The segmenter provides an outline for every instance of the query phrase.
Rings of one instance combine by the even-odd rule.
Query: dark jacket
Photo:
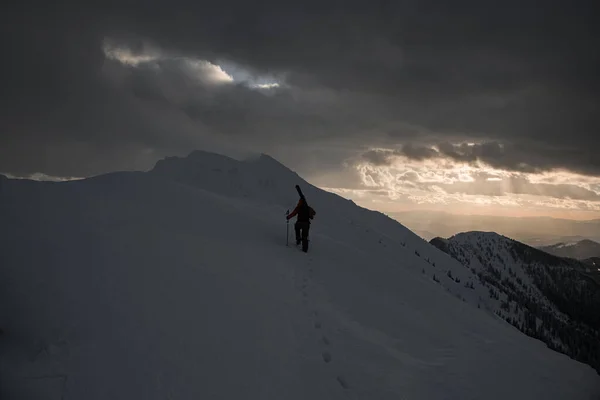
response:
[[[312,220],[316,214],[316,213],[312,207],[308,206],[305,200],[301,198],[293,211],[287,217],[288,220],[297,215],[298,216],[297,221],[300,222],[310,222],[311,218]]]

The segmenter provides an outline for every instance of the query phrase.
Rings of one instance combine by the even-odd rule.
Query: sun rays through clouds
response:
[[[375,204],[388,211],[395,211],[424,208],[443,209],[450,212],[467,213],[481,212],[502,214],[501,210],[511,210],[512,215],[544,214],[552,216],[563,216],[575,212],[582,217],[594,218],[600,216],[600,178],[561,170],[537,172],[518,171],[496,168],[476,159],[462,161],[448,157],[439,157],[415,159],[391,150],[378,148],[372,149],[348,161],[347,168],[355,171],[362,187],[357,189],[329,188],[333,191],[354,199],[366,205]]]

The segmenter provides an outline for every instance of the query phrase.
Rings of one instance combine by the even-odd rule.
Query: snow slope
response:
[[[488,290],[488,295],[481,299],[487,309],[491,310],[523,332],[544,342],[549,346],[591,366],[600,373],[600,317],[598,313],[600,306],[600,286],[587,271],[588,267],[579,261],[555,256],[493,232],[466,232],[455,235],[448,239],[433,239],[431,243],[451,255],[471,271]]]
[[[0,398],[5,399],[400,399],[598,399],[600,380],[592,368],[546,348],[490,313],[473,305],[470,296],[481,288],[470,289],[446,276],[449,269],[459,274],[466,268],[382,213],[366,210],[345,199],[312,186],[268,156],[242,162],[198,151],[183,159],[171,158],[158,163],[153,171],[109,174],[79,181],[55,183],[0,179],[0,325],[5,332],[0,338]],[[294,186],[299,183],[317,214],[312,227],[309,254],[285,245],[285,211],[298,201]]]

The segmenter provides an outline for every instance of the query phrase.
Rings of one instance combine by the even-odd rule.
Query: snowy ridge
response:
[[[549,246],[539,247],[539,249],[548,253],[561,257],[567,257],[582,260],[594,257],[600,257],[600,243],[587,239],[577,241],[568,243],[559,243]]]
[[[600,306],[600,286],[586,274],[586,267],[578,261],[556,257],[498,234],[485,232],[466,232],[454,236],[447,240],[431,240],[432,244],[451,255],[469,269],[489,289],[489,295],[485,302],[485,306],[526,334],[538,338],[546,343],[550,348],[563,352],[600,370],[600,351],[595,347],[600,339],[600,318],[597,314],[597,310]]]
[[[248,160],[240,161],[214,153],[199,151],[194,151],[187,158],[169,157],[158,162],[150,172],[151,174],[226,196],[247,198],[264,203],[281,204],[289,203],[290,196],[280,185],[284,182],[300,181],[300,177],[269,156],[264,154]]]
[[[577,244],[577,242],[573,242],[569,243],[560,243],[555,247],[560,248],[569,247],[573,246]]]
[[[485,307],[487,288],[464,266],[386,215],[356,206],[353,202],[316,188],[267,155],[243,162],[210,153],[196,152],[187,157],[162,160],[151,172],[115,173],[77,181],[57,183],[4,179],[0,204],[0,273],[0,303],[0,324],[5,333],[0,338],[0,397],[38,399],[177,399],[182,398],[239,399],[507,399],[593,399],[600,391],[600,380],[592,368],[546,348],[543,343],[523,335]],[[309,254],[285,246],[285,212],[298,202],[294,185],[299,184],[317,214],[311,230]]]

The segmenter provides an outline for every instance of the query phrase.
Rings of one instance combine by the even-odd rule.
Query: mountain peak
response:
[[[202,150],[195,150],[183,157],[177,156],[168,156],[158,161],[155,165],[152,171],[160,170],[164,168],[172,168],[176,165],[179,169],[186,168],[190,169],[204,165],[217,165],[225,163],[238,163],[239,161],[224,155]]]
[[[491,231],[469,231],[465,232],[457,233],[448,239],[471,239],[478,240],[482,238],[489,240],[497,240],[510,239],[498,233]]]
[[[250,162],[271,162],[276,163],[282,166],[285,166],[280,162],[278,161],[273,157],[265,153],[260,152],[256,155],[245,158],[244,162],[245,161]]]
[[[430,240],[431,244],[452,257],[465,266],[483,282],[489,290],[489,298],[480,298],[486,308],[494,310],[494,313],[528,335],[543,341],[551,348],[569,355],[592,366],[600,373],[600,363],[597,355],[593,351],[581,350],[595,345],[600,324],[597,314],[600,299],[597,295],[599,286],[591,267],[596,266],[593,258],[585,264],[575,260],[558,257],[515,240],[490,232],[466,232],[454,236],[445,242],[437,238]],[[577,337],[573,342],[562,342],[561,337]],[[570,249],[577,246],[568,246],[557,249]],[[545,321],[540,325],[536,324],[536,319]]]
[[[263,165],[266,167],[273,169],[277,169],[292,172],[288,167],[281,162],[277,160],[273,157],[265,153],[261,153],[257,156],[253,157],[249,157],[243,160],[244,163]]]
[[[580,241],[579,240],[578,244],[583,245],[589,245],[596,246],[600,246],[600,243],[597,242],[589,239],[584,239]]]
[[[308,189],[310,185],[282,163],[268,154],[262,153],[238,160],[227,156],[202,150],[195,150],[185,157],[168,157],[156,163],[150,173],[155,176],[190,186],[210,191],[217,194],[238,197],[258,199],[272,203],[284,204],[288,206],[294,199],[296,195],[294,185],[298,184]]]
[[[195,150],[183,157],[177,156],[169,156],[159,160],[151,171],[157,172],[163,172],[165,169],[181,171],[186,169],[189,174],[195,170],[205,168],[213,169],[232,168],[241,168],[244,166],[260,166],[261,170],[284,171],[296,174],[282,163],[266,153],[260,153],[256,155],[239,160],[221,154],[203,150]]]
[[[553,245],[539,247],[539,249],[546,252],[557,256],[577,259],[581,260],[593,257],[600,257],[600,243],[588,239],[584,239],[579,241],[566,243],[564,242],[557,243]]]

